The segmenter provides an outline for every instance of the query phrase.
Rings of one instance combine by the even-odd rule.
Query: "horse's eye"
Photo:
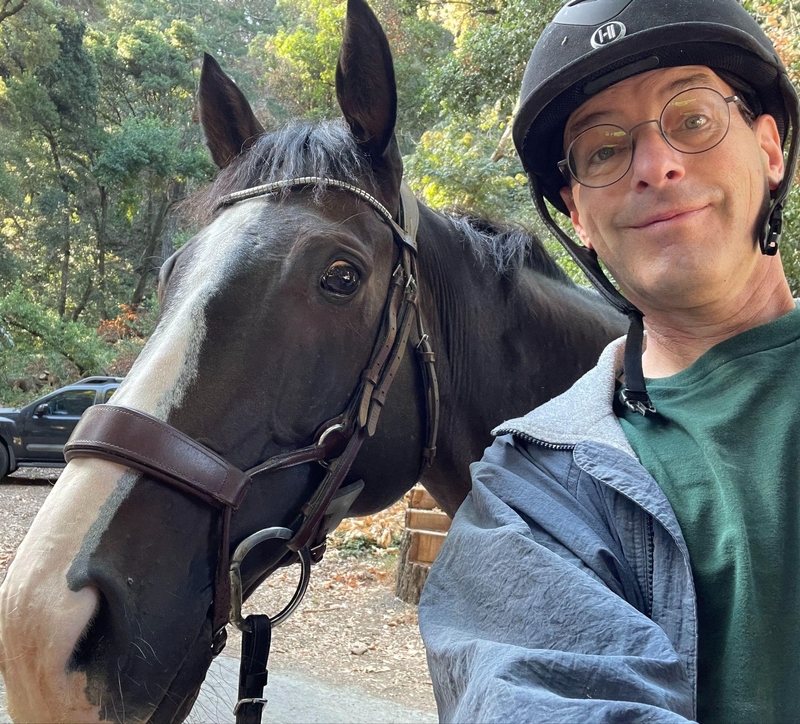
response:
[[[340,295],[351,295],[357,290],[360,278],[358,270],[348,263],[343,261],[337,261],[330,265],[320,281],[322,288],[333,293]]]

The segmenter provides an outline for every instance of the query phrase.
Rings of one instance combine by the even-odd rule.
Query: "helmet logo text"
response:
[[[593,48],[598,49],[624,37],[626,33],[626,28],[624,24],[618,21],[613,21],[604,24],[598,28],[592,35],[590,41]]]

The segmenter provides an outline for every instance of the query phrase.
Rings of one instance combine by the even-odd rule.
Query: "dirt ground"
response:
[[[393,596],[397,552],[390,548],[355,554],[347,550],[329,550],[322,562],[314,567],[305,599],[293,616],[274,631],[269,670],[299,673],[335,685],[344,683],[362,688],[368,693],[423,711],[435,712],[435,704],[418,627],[416,607],[404,603]],[[58,470],[31,469],[0,480],[0,583],[16,550],[57,477]],[[244,613],[276,613],[290,599],[298,576],[293,568],[278,573],[256,591],[245,605]],[[240,639],[236,630],[229,626],[229,639],[225,653],[238,656]]]

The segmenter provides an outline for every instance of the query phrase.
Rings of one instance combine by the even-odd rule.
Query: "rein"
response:
[[[373,436],[390,387],[405,356],[412,330],[416,331],[416,349],[425,387],[426,439],[422,452],[421,469],[432,464],[436,452],[439,418],[439,397],[434,355],[418,304],[417,233],[420,212],[415,197],[406,183],[401,183],[399,224],[378,200],[359,187],[333,179],[302,177],[252,187],[223,197],[215,208],[224,208],[244,200],[319,184],[353,193],[373,207],[390,228],[400,256],[390,282],[381,329],[384,333],[376,342],[368,364],[344,412],[320,425],[311,445],[276,455],[246,471],[239,470],[220,456],[167,423],[134,409],[112,404],[91,406],[84,414],[64,450],[65,460],[92,456],[127,466],[203,500],[221,511],[221,542],[217,562],[212,620],[214,657],[225,647],[227,623],[232,623],[243,632],[238,701],[234,710],[238,724],[259,724],[266,700],[263,695],[272,628],[287,618],[301,601],[309,581],[311,563],[323,558],[327,533],[343,519],[365,484],[361,481],[342,486],[366,438]],[[243,539],[230,559],[230,524],[232,511],[238,508],[250,485],[266,474],[314,461],[328,468],[323,479],[290,526],[263,529]],[[282,539],[289,550],[297,553],[301,566],[301,579],[290,603],[273,618],[259,614],[241,618],[243,595],[240,567],[248,552],[267,539]]]

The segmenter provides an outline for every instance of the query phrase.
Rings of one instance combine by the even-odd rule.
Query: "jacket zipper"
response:
[[[568,450],[573,450],[576,446],[573,444],[566,444],[552,443],[538,439],[518,430],[510,429],[498,429],[495,435],[506,434],[510,434],[530,442],[548,449],[565,451]]]
[[[647,616],[652,619],[654,591],[654,531],[653,518],[649,513],[645,513],[646,517],[647,543]]]
[[[652,619],[652,614],[654,591],[654,528],[652,514],[644,508],[639,506],[646,518],[646,584],[647,588],[646,593],[645,612],[648,617]],[[558,443],[552,443],[538,439],[526,433],[516,430],[506,430],[502,429],[497,431],[497,434],[510,434],[547,449],[564,451],[576,449],[574,444]],[[615,492],[625,495],[619,491]]]

